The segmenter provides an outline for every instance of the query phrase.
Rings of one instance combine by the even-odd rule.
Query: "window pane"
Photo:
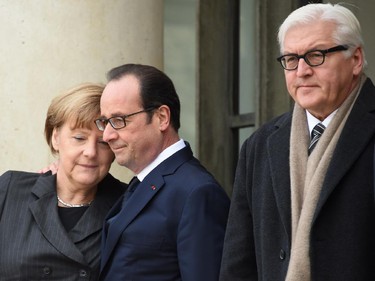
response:
[[[256,21],[255,16],[256,4],[256,0],[241,0],[240,3],[240,60],[239,64],[240,66],[240,85],[239,110],[240,114],[247,113],[255,111],[255,98],[256,62],[255,39],[255,31]]]
[[[195,139],[196,141],[196,81],[195,77],[196,65],[196,10],[197,0],[165,0],[164,29],[164,69],[167,75],[171,78],[174,83],[181,102],[181,128],[179,131],[181,137],[189,142],[194,152],[196,148]]]
[[[243,143],[255,130],[255,128],[253,127],[249,127],[247,128],[243,128],[239,130],[239,150],[240,150]]]

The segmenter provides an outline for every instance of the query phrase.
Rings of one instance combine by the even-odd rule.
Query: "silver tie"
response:
[[[319,139],[323,133],[325,129],[325,127],[322,123],[318,123],[313,129],[311,135],[311,140],[308,149],[308,154],[310,155],[312,151],[316,145]]]

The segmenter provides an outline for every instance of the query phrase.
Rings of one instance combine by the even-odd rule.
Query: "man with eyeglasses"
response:
[[[117,162],[135,173],[136,177],[130,184],[128,190],[108,214],[102,236],[101,267],[100,280],[114,281],[127,280],[156,280],[213,281],[218,280],[225,230],[229,208],[229,199],[225,192],[212,176],[193,155],[190,146],[179,137],[178,132],[180,125],[180,103],[172,81],[161,71],[151,66],[135,64],[126,64],[113,69],[108,74],[108,82],[101,99],[101,117],[95,122],[99,130],[103,131],[103,137],[115,154]]]
[[[375,97],[375,87],[369,78],[364,74],[365,58],[359,22],[350,10],[338,4],[309,4],[292,12],[280,26],[278,34],[281,56],[277,59],[283,68],[288,91],[295,102],[293,111],[276,118],[259,129],[243,143],[237,168],[224,246],[220,281],[255,280],[271,281],[350,280],[362,281],[375,280],[375,212],[374,183]]]

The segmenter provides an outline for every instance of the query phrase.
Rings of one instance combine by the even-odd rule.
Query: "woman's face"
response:
[[[73,190],[94,188],[107,174],[114,159],[114,155],[107,143],[103,141],[102,134],[96,127],[93,121],[91,128],[73,128],[73,122],[66,122],[63,126],[53,131],[52,140],[53,146],[59,155],[59,166],[57,174],[57,185],[61,188],[67,188]]]

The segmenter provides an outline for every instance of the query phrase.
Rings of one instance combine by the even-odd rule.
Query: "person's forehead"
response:
[[[292,27],[287,31],[285,35],[284,46],[284,51],[292,51],[300,49],[307,50],[313,48],[326,47],[333,43],[333,33],[335,29],[335,23],[321,21],[312,24],[308,24],[298,25]]]
[[[140,89],[138,81],[135,77],[131,76],[127,76],[118,80],[114,80],[108,83],[104,90],[101,100],[101,110],[102,114],[106,115],[127,114],[133,110],[139,108],[140,103]]]
[[[140,87],[139,82],[137,78],[131,75],[128,75],[123,77],[118,80],[109,81],[104,90],[104,93],[108,93],[111,95],[122,95],[127,96],[127,95],[136,93],[139,94],[139,91]]]

